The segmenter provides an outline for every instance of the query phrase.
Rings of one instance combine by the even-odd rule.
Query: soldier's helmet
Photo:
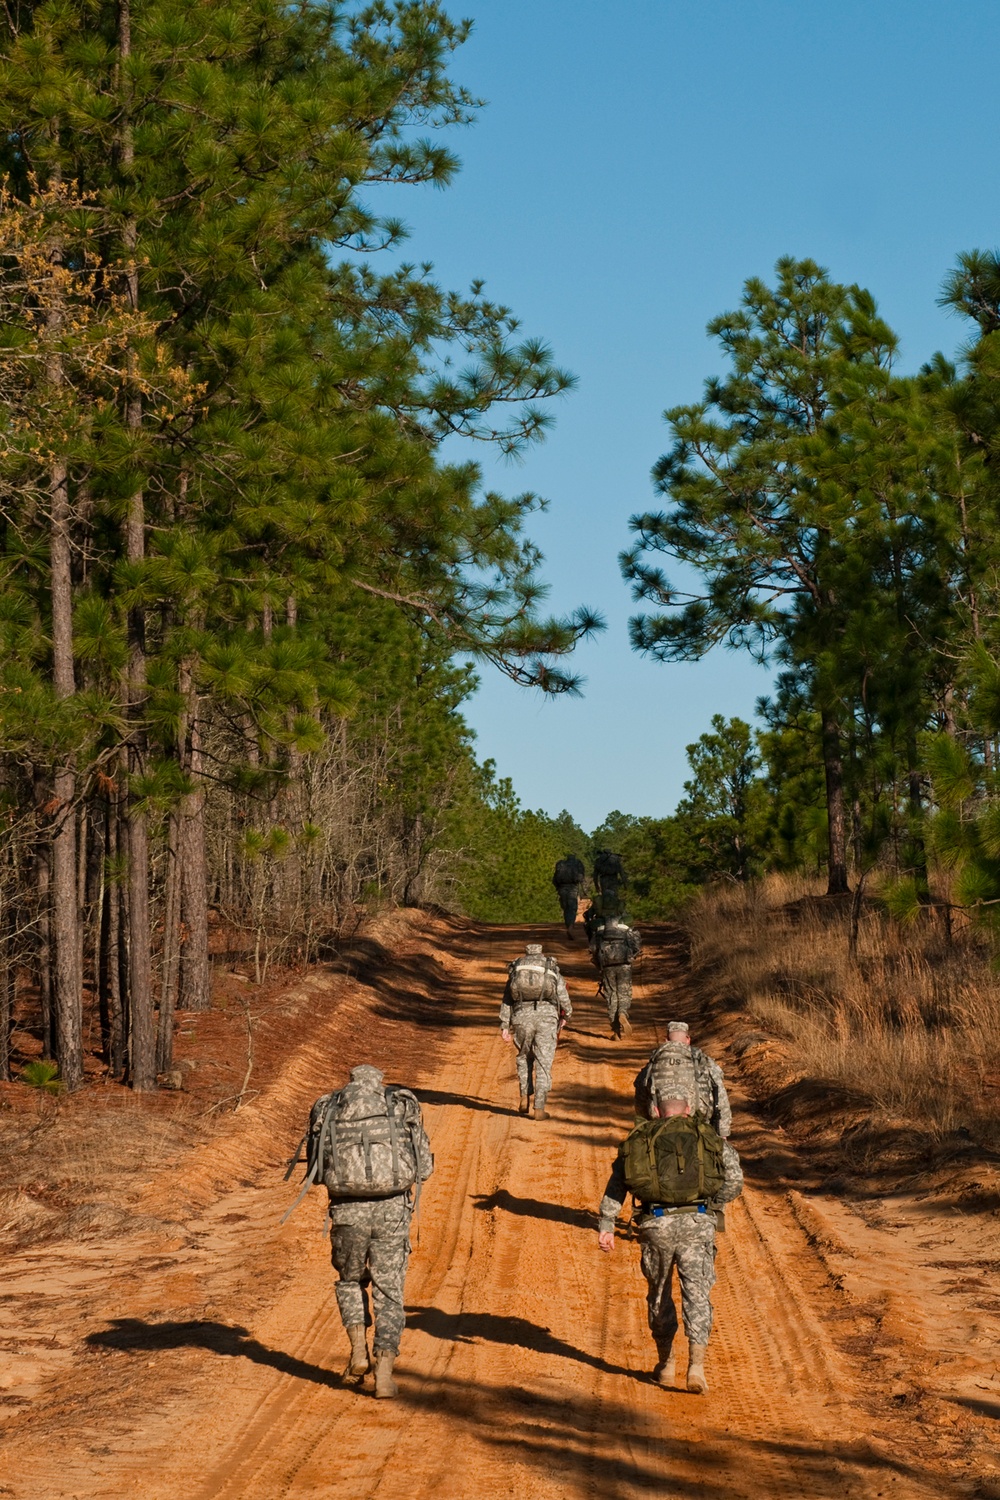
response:
[[[668,1021],[666,1028],[667,1033],[676,1032],[689,1034],[690,1030],[689,1023],[682,1021]]]
[[[528,943],[525,949],[526,954],[534,956],[541,955],[543,951],[543,945],[539,943]]]

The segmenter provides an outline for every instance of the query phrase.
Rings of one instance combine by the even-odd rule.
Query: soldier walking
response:
[[[567,936],[572,940],[572,930],[576,921],[579,903],[586,877],[585,866],[578,856],[570,854],[556,863],[552,880],[555,887],[563,915]]]
[[[683,1321],[688,1345],[687,1391],[706,1394],[705,1358],[713,1321],[710,1293],[715,1281],[716,1212],[742,1192],[743,1177],[736,1151],[702,1120],[691,1117],[687,1099],[665,1099],[652,1106],[649,1119],[637,1125],[621,1145],[600,1206],[599,1247],[607,1254],[614,1250],[616,1221],[630,1192],[635,1202],[641,1253],[641,1268],[647,1283],[647,1316],[658,1356],[652,1378],[665,1387],[676,1381],[675,1339],[679,1324],[671,1290],[675,1265],[680,1283]]]
[[[541,943],[526,944],[525,954],[511,963],[500,1009],[499,1022],[503,1041],[514,1041],[517,1048],[516,1065],[520,1091],[519,1113],[527,1115],[533,1094],[535,1119],[546,1119],[546,1103],[551,1087],[551,1072],[559,1033],[572,1013],[572,1007],[564,979],[554,958],[545,956]]]
[[[688,1022],[673,1020],[667,1023],[667,1041],[655,1050],[634,1080],[636,1115],[648,1117],[650,1106],[663,1097],[686,1098],[692,1114],[701,1114],[721,1137],[726,1138],[731,1134],[732,1116],[722,1068],[707,1053],[692,1044]]]
[[[613,852],[602,849],[597,851],[594,858],[593,871],[594,883],[598,892],[603,898],[616,902],[627,885],[626,873],[620,856]]]
[[[596,931],[592,958],[600,971],[600,991],[606,1000],[612,1036],[619,1038],[632,1032],[629,1017],[632,1000],[632,962],[640,954],[642,945],[640,935],[620,917],[608,917]]]
[[[433,1159],[416,1095],[404,1088],[385,1085],[382,1071],[365,1063],[350,1070],[350,1082],[340,1090],[323,1096],[313,1105],[309,1128],[300,1146],[307,1143],[308,1170],[303,1194],[313,1182],[322,1182],[329,1192],[332,1262],[338,1274],[336,1293],[339,1311],[352,1346],[347,1375],[360,1384],[372,1368],[365,1330],[374,1321],[373,1355],[376,1398],[394,1398],[399,1392],[392,1375],[404,1326],[404,1284],[410,1248],[409,1227],[421,1185],[433,1172]],[[297,1151],[288,1175],[300,1156]]]

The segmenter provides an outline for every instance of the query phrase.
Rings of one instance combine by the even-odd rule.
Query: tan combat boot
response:
[[[627,1015],[623,1013],[619,1013],[618,1018],[618,1033],[620,1037],[626,1037],[631,1035],[632,1031],[632,1027]]]
[[[380,1350],[375,1353],[375,1398],[395,1398],[398,1394],[398,1387],[393,1378],[393,1368],[395,1356],[390,1350]]]
[[[525,1094],[521,1094],[518,1109],[519,1114],[526,1115],[529,1113],[530,1103],[529,1096]]]
[[[705,1373],[704,1364],[707,1346],[689,1343],[689,1361],[686,1380],[687,1390],[692,1393],[706,1394],[708,1390],[708,1385]]]
[[[537,1120],[543,1120],[548,1118],[545,1106],[547,1101],[545,1097],[539,1098],[536,1094],[534,1108],[534,1118]]]
[[[353,1378],[360,1379],[366,1375],[371,1367],[367,1345],[365,1328],[362,1324],[348,1327],[347,1332],[351,1342],[351,1355],[347,1373]]]
[[[658,1362],[654,1368],[653,1375],[654,1380],[662,1386],[673,1386],[676,1379],[676,1355],[673,1351],[672,1343],[657,1342]]]

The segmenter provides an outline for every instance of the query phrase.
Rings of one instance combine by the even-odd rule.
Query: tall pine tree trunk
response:
[[[184,704],[179,738],[183,769],[194,784],[194,789],[183,798],[178,831],[178,856],[180,883],[180,914],[184,935],[181,950],[178,1007],[189,1010],[206,1010],[210,1003],[211,969],[208,945],[208,902],[205,830],[205,797],[202,783],[203,755],[198,696],[194,683],[195,661],[187,657],[180,665],[179,684]]]
[[[151,975],[150,891],[148,817],[133,785],[145,766],[147,744],[144,718],[146,694],[146,625],[144,608],[137,604],[128,613],[127,695],[130,726],[128,749],[129,788],[126,808],[128,988],[129,1050],[129,1080],[137,1092],[156,1087],[156,1046]],[[145,498],[143,489],[138,487],[128,499],[126,522],[126,557],[131,564],[142,563],[145,557]],[[119,158],[126,185],[131,186],[134,146],[130,107],[130,83],[127,67],[121,69],[122,110],[119,137]],[[138,233],[135,217],[129,214],[123,227],[123,242],[129,265],[126,278],[128,300],[132,311],[139,311],[139,284],[136,257]],[[130,380],[125,406],[125,426],[136,443],[142,428],[143,406],[135,381],[138,364],[134,349],[127,353]],[[131,57],[131,0],[121,0],[118,15],[119,57],[125,65]]]
[[[108,797],[105,808],[104,841],[105,872],[100,891],[101,913],[98,972],[101,1023],[106,1062],[113,1077],[121,1078],[125,1068],[126,1047],[125,1026],[121,973],[123,966],[122,942],[119,827],[120,823],[116,798]]]
[[[52,1058],[55,1052],[52,999],[52,958],[50,890],[51,884],[51,850],[48,842],[40,838],[36,841],[34,853],[34,868],[36,903],[35,940],[35,969],[38,983],[42,1048],[42,1056],[47,1059]],[[39,788],[36,780],[35,791],[37,800]]]
[[[59,756],[53,775],[51,854],[49,901],[49,937],[51,945],[51,1008],[56,1058],[64,1087],[74,1091],[83,1081],[82,1012],[79,908],[77,888],[75,768],[71,751]],[[53,691],[57,700],[65,701],[75,693],[72,628],[72,572],[68,468],[64,460],[55,459],[49,473],[50,523],[50,585]],[[57,354],[47,361],[46,376],[50,387],[57,389],[63,385],[63,369]],[[46,318],[51,331],[58,333],[64,320],[59,298],[51,304]],[[50,250],[54,270],[60,266],[64,255],[58,241]],[[58,136],[58,120],[51,121],[54,137]],[[53,174],[56,181],[62,180],[58,166]]]
[[[180,896],[177,852],[180,817],[176,811],[170,814],[167,847],[167,864],[164,905],[164,932],[161,986],[157,1040],[157,1069],[161,1074],[171,1068],[173,1059],[174,1016],[177,996],[179,949],[179,918]]]
[[[56,1056],[63,1085],[72,1091],[83,1083],[82,1001],[81,988],[75,793],[75,771],[71,756],[64,757],[55,769],[50,899]],[[72,630],[72,592],[68,479],[65,464],[54,464],[50,484],[51,516],[50,542],[53,684],[56,699],[65,700],[75,693]]]
[[[829,707],[822,710],[822,745],[828,818],[828,895],[843,894],[849,891],[847,865],[847,828],[840,728],[836,715]]]
[[[17,871],[13,861],[10,870],[0,871],[0,1080],[8,1081],[11,1077],[11,1035],[13,1030],[17,971],[16,908]]]
[[[156,1086],[156,1043],[151,976],[152,956],[149,909],[150,899],[148,817],[135,790],[135,781],[144,769],[147,748],[144,721],[146,686],[145,623],[143,608],[137,607],[129,611],[128,636],[129,651],[127,684],[130,730],[128,753],[129,782],[125,823],[127,850],[127,897],[129,1081],[138,1092]],[[140,489],[129,500],[127,524],[127,557],[130,562],[141,562],[145,554],[144,495]],[[128,401],[127,422],[134,430],[141,422],[141,404],[136,398]]]

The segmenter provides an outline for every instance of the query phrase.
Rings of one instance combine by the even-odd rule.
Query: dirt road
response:
[[[548,1121],[519,1118],[513,1057],[494,1024],[505,962],[531,934],[526,929],[477,931],[439,922],[437,955],[417,938],[387,967],[361,957],[336,1005],[318,1012],[312,1045],[298,1050],[257,1107],[176,1173],[154,1178],[145,1190],[146,1237],[69,1262],[65,1246],[23,1257],[9,1266],[6,1301],[53,1296],[80,1315],[80,1339],[45,1388],[47,1415],[23,1409],[8,1429],[0,1494],[87,1500],[99,1495],[147,1500],[296,1500],[324,1496],[417,1500],[423,1497],[700,1497],[704,1500],[898,1496],[942,1499],[976,1492],[919,1451],[918,1432],[872,1406],[862,1358],[851,1349],[852,1315],[796,1216],[767,1129],[738,1104],[734,1140],[743,1153],[749,1184],[720,1241],[707,1399],[654,1387],[637,1246],[620,1238],[612,1257],[597,1253],[594,1215],[617,1141],[630,1120],[630,1079],[659,1038],[671,1007],[698,1021],[674,991],[682,965],[669,931],[655,935],[637,977],[634,1033],[628,1044],[611,1041],[583,946],[553,940],[575,999],[572,1029],[559,1049]],[[276,1220],[293,1195],[274,1171],[311,1097],[364,1057],[382,1064],[393,1079],[417,1081],[438,1164],[425,1193],[407,1287],[408,1325],[398,1369],[401,1398],[391,1404],[341,1384],[347,1346],[337,1313],[318,1191],[282,1229]]]

